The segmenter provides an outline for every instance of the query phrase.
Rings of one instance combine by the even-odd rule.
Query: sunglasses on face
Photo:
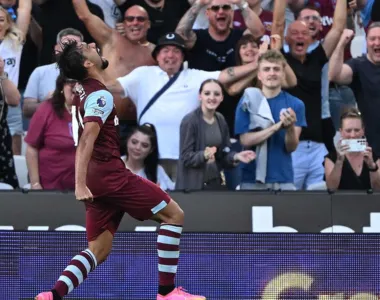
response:
[[[142,23],[146,21],[147,19],[146,17],[142,16],[127,16],[123,19],[128,22],[134,22],[132,21],[136,20],[140,23]]]
[[[223,5],[214,5],[208,8],[210,10],[214,12],[218,12],[221,8],[224,11],[228,11],[232,9],[231,5],[225,4]]]

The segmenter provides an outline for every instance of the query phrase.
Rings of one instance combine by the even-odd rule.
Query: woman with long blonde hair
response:
[[[0,59],[4,61],[4,73],[0,74],[0,78],[3,80],[11,80],[17,88],[19,84],[19,79],[21,56],[25,39],[28,32],[31,16],[32,0],[21,0],[18,5],[17,13],[12,16],[5,7],[0,7]],[[21,143],[23,131],[22,124],[22,117],[21,106],[19,105],[15,107],[9,107],[7,118],[7,120],[12,138],[12,146],[13,154],[21,154]]]

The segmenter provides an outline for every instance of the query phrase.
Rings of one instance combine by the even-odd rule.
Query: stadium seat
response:
[[[18,177],[19,185],[21,187],[22,187],[28,183],[28,171],[27,167],[26,160],[25,156],[15,155],[13,157],[14,159],[17,177]]]
[[[10,185],[6,183],[1,183],[0,181],[0,190],[13,190],[13,187]]]

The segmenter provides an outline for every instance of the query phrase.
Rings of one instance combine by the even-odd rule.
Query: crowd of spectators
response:
[[[76,82],[59,74],[54,58],[66,41],[95,43],[110,65],[104,72],[104,80],[114,99],[117,116],[115,123],[120,135],[120,157],[131,171],[156,183],[164,190],[224,189],[235,190],[307,190],[380,189],[380,120],[378,116],[380,109],[380,0],[0,0],[0,188],[4,187],[52,190],[74,190],[76,124],[72,119],[72,105]],[[20,184],[20,166],[15,165],[15,157],[22,157],[27,171],[28,185]],[[351,148],[347,140],[364,143],[363,147]]]

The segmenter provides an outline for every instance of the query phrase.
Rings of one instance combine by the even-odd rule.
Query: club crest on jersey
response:
[[[97,99],[97,105],[100,107],[104,107],[106,105],[106,101],[104,96],[101,96],[101,97]]]

